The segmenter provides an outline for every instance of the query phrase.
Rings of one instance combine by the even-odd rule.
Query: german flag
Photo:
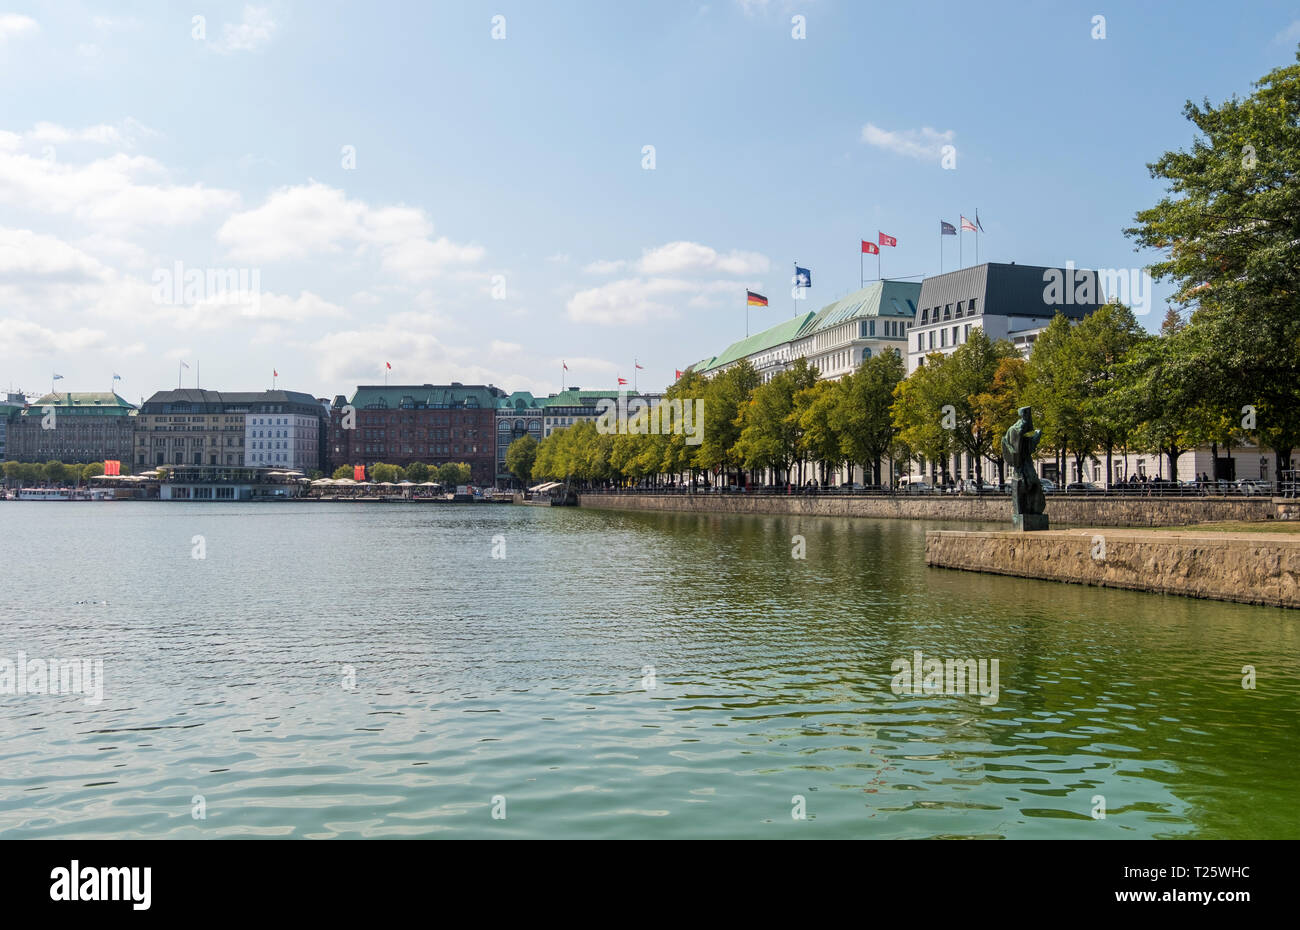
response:
[[[763,307],[768,306],[768,299],[764,296],[751,291],[747,291],[747,306],[758,306]]]

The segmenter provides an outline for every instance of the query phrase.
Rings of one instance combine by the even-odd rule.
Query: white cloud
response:
[[[758,253],[734,250],[724,255],[705,245],[687,241],[676,241],[644,252],[637,264],[637,270],[643,274],[678,274],[696,271],[713,271],[730,274],[763,274],[769,269],[769,259]]]
[[[88,224],[121,230],[136,227],[177,226],[195,222],[213,211],[229,209],[238,204],[238,194],[197,184],[179,186],[168,182],[162,165],[150,158],[119,153],[81,165],[53,158],[8,151],[10,140],[0,145],[0,202],[46,214],[66,214]]]
[[[271,293],[233,293],[229,296],[217,295],[190,305],[160,307],[158,318],[185,328],[212,329],[229,326],[234,323],[269,323],[277,321],[299,323],[346,316],[346,310],[305,289],[296,297]]]
[[[920,160],[939,160],[944,145],[952,144],[955,134],[953,130],[947,130],[940,132],[928,127],[917,130],[888,131],[869,123],[862,128],[861,138],[864,143],[904,156]]]
[[[569,300],[566,308],[569,319],[579,322],[607,325],[621,325],[643,323],[652,318],[666,319],[678,316],[673,307],[661,299],[666,296],[690,292],[696,287],[688,281],[662,278],[652,279],[632,278],[614,281],[596,288],[580,291]]]
[[[245,5],[241,22],[234,24],[228,23],[223,25],[221,38],[212,45],[215,50],[224,54],[254,50],[270,41],[277,26],[268,9]]]
[[[12,37],[28,36],[40,30],[36,20],[21,14],[6,13],[8,14],[0,14],[0,44]]]
[[[240,260],[265,261],[304,259],[315,255],[339,253],[346,247],[361,251],[372,248],[379,252],[382,269],[409,281],[426,280],[445,268],[479,261],[486,252],[481,246],[456,244],[446,237],[432,239],[433,226],[422,209],[403,206],[373,208],[359,200],[349,200],[341,190],[313,181],[305,185],[276,190],[262,206],[230,216],[216,234],[232,256]]]
[[[0,319],[0,357],[23,357],[33,355],[47,355],[71,353],[99,347],[106,342],[106,334],[99,330],[85,328],[67,329],[56,331],[27,320]]]
[[[489,348],[490,353],[494,355],[503,354],[516,354],[520,352],[523,347],[517,343],[503,341],[495,339],[491,341]]]

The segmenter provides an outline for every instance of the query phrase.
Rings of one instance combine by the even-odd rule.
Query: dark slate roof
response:
[[[995,263],[986,263],[923,279],[917,307],[925,309],[978,299],[977,310],[980,315],[1048,317],[1061,313],[1072,318],[1081,318],[1104,304],[1100,277],[1094,270],[1072,269],[1075,276],[1075,289],[1089,275],[1093,300],[1082,303],[1048,300],[1049,272],[1059,272],[1059,280],[1064,280],[1067,269],[1041,266]],[[1071,296],[1077,291],[1070,289]]]
[[[252,392],[225,392],[202,389],[188,389],[182,388],[156,392],[144,404],[144,413],[156,413],[163,406],[184,403],[197,407],[204,407],[210,412],[216,412],[231,407],[245,407],[256,404],[299,404],[320,407],[319,402],[310,394],[302,392],[279,390]]]
[[[351,403],[357,409],[445,408],[462,407],[495,408],[504,392],[492,385],[465,385],[454,383],[450,385],[360,385],[354,393]]]

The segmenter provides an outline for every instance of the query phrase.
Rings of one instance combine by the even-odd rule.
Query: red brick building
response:
[[[341,466],[370,465],[382,462],[404,467],[419,461],[434,467],[450,462],[463,462],[471,465],[473,485],[491,486],[494,482],[496,463],[496,407],[506,393],[495,386],[454,384],[444,385],[359,386],[350,400],[339,394],[331,406],[326,453],[329,473]]]

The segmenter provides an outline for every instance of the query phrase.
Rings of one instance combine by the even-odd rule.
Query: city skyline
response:
[[[158,12],[21,4],[0,14],[0,72],[15,92],[0,134],[0,297],[0,381],[39,395],[55,372],[72,391],[115,389],[134,402],[170,385],[183,360],[185,383],[239,391],[283,386],[326,397],[354,384],[395,383],[482,383],[544,395],[560,390],[563,361],[569,383],[605,389],[637,372],[642,390],[662,389],[678,370],[753,332],[830,303],[858,286],[859,240],[886,233],[899,239],[879,260],[885,277],[921,277],[957,268],[959,246],[938,227],[981,212],[980,261],[1134,269],[1148,262],[1121,231],[1161,191],[1144,167],[1163,150],[1187,146],[1183,100],[1247,95],[1256,76],[1292,57],[1300,22],[1284,4],[1259,4],[1206,31],[1209,4],[1191,4],[1177,23],[1143,9],[1107,13],[1100,38],[1093,8],[1080,5],[993,14],[946,3],[942,36],[900,9],[753,1],[612,9],[596,18],[580,6],[344,9],[325,15],[298,3],[232,4]],[[790,295],[795,261],[814,275],[804,302]],[[1167,290],[1157,286],[1146,328],[1158,327]],[[768,308],[745,309],[748,289],[768,296]],[[395,28],[428,41],[386,45]],[[38,66],[55,56],[76,64],[58,73]],[[973,265],[975,239],[966,232],[961,257]],[[187,294],[186,272],[198,272],[203,286]]]

